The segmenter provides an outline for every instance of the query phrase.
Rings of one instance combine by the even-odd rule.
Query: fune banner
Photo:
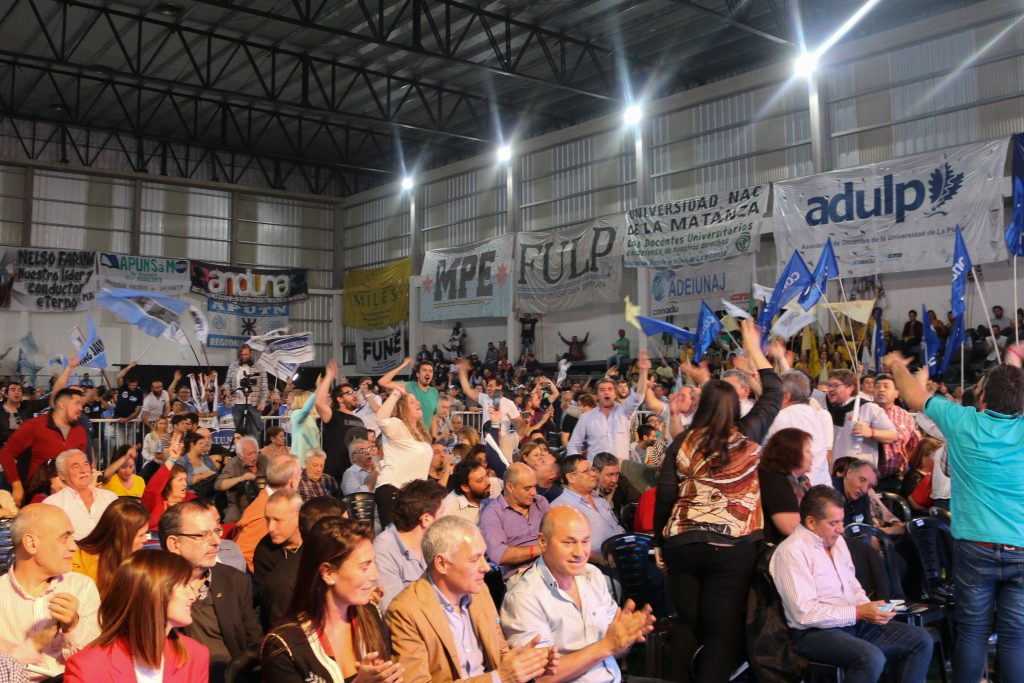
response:
[[[393,326],[408,318],[409,310],[409,282],[411,271],[411,259],[405,258],[377,268],[357,269],[348,269],[345,274],[343,304],[343,319],[346,326],[361,329],[378,329]]]
[[[555,230],[517,233],[516,256],[517,301],[519,311],[544,314],[555,311],[564,311],[599,303],[617,302],[621,300],[622,278],[622,228],[617,225],[618,219],[600,219],[588,225]]]
[[[1007,138],[776,183],[774,187],[773,219],[778,258],[782,264],[797,249],[807,258],[817,258],[827,238],[831,237],[840,270],[845,277],[941,268],[951,265],[955,226],[960,225],[969,250],[976,263],[988,263],[1007,259],[1002,212],[1003,172],[1008,142]]]
[[[190,277],[190,265],[188,259],[176,259],[136,256],[100,252],[98,264],[98,288],[143,290],[175,296],[182,296],[189,292],[191,282]]]
[[[420,317],[423,321],[448,320],[481,317],[506,317],[509,311],[512,273],[513,235],[508,235],[463,246],[426,251],[421,276]]]
[[[96,288],[95,277],[96,252],[87,251],[31,248],[0,247],[0,310],[48,312],[71,312],[83,310],[95,297]]]
[[[210,299],[241,304],[285,304],[293,301],[306,299],[308,295],[308,275],[305,269],[256,268],[250,267],[243,269],[201,261],[191,261],[191,290]]]
[[[632,209],[623,215],[628,233],[625,266],[635,268],[661,267],[708,262],[759,250],[762,215],[767,207],[769,190],[767,184],[749,187]]]
[[[754,254],[744,254],[734,257],[692,266],[686,265],[650,270],[647,278],[651,294],[651,306],[650,313],[651,317],[683,316],[688,320],[695,320],[700,310],[701,299],[706,300],[714,307],[719,300],[724,299],[745,310],[749,305],[751,287],[753,282]]]
[[[251,337],[265,334],[289,326],[289,304],[238,304],[210,299],[207,303],[209,330],[207,345],[212,348],[238,348]]]
[[[357,373],[367,375],[381,375],[399,366],[406,356],[405,323],[396,326],[375,330],[356,330],[355,348]]]

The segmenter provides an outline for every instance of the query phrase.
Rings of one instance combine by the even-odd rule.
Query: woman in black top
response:
[[[812,460],[811,437],[807,432],[793,428],[788,428],[777,431],[765,445],[758,471],[765,524],[765,540],[776,544],[791,534],[800,521],[799,510],[803,495],[810,485],[806,475],[810,469]]]
[[[728,680],[740,660],[747,596],[756,564],[758,543],[762,536],[763,521],[757,468],[760,460],[760,445],[782,404],[782,383],[761,351],[761,334],[752,321],[743,320],[743,348],[757,371],[764,392],[746,417],[740,418],[739,397],[732,385],[719,379],[703,383],[700,400],[689,430],[675,438],[664,459],[657,488],[654,520],[657,563],[667,571],[680,621],[676,668],[682,682],[690,681],[691,662],[700,644],[704,646],[695,668],[697,682],[720,683]]]

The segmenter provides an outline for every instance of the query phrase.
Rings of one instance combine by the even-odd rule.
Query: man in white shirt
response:
[[[100,600],[96,586],[89,577],[71,572],[71,559],[75,548],[71,522],[62,511],[52,506],[36,504],[23,507],[10,527],[15,556],[14,564],[8,573],[0,578],[0,641],[14,647],[16,654],[27,654],[26,659],[35,659],[35,666],[49,675],[32,674],[29,679],[37,681],[62,673],[67,659],[93,641],[100,633],[97,618]]]
[[[55,463],[59,478],[64,483],[64,488],[43,500],[44,504],[51,505],[62,509],[70,519],[74,530],[74,540],[85,538],[95,527],[106,508],[117,499],[117,495],[111,491],[95,486],[94,472],[83,451],[75,449],[62,452],[57,456]]]
[[[591,554],[590,527],[584,515],[572,507],[561,506],[549,510],[544,516],[539,537],[541,557],[511,588],[503,601],[500,623],[510,646],[526,644],[539,637],[538,647],[553,646],[559,654],[558,669],[552,681],[575,681],[585,683],[620,683],[622,676],[616,658],[625,655],[634,644],[640,642],[653,630],[654,618],[649,605],[639,611],[630,599],[621,611],[609,592],[606,579],[599,570],[587,562]],[[629,680],[635,682],[651,680],[630,676]]]
[[[462,518],[476,525],[479,521],[480,509],[482,502],[490,497],[491,486],[486,467],[478,461],[466,459],[459,462],[453,470],[449,483],[452,489],[444,499],[444,505],[443,516],[454,515]]]
[[[749,413],[755,402],[750,398],[751,388],[749,376],[746,372],[738,369],[732,369],[723,373],[722,379],[734,387],[740,399],[740,416],[742,417]]]
[[[826,406],[832,418],[835,433],[832,456],[833,461],[842,457],[851,456],[877,463],[879,454],[879,443],[895,443],[899,438],[898,432],[883,410],[874,403],[861,401],[857,407],[858,378],[851,370],[840,369],[831,371],[827,384],[827,397]]]
[[[167,416],[170,402],[170,395],[168,391],[164,389],[162,380],[154,380],[151,384],[151,392],[144,396],[141,413],[141,417],[144,423],[151,429],[155,421],[160,417]],[[180,371],[175,371],[175,379],[177,380],[180,375]]]
[[[517,407],[513,401],[503,396],[504,380],[497,376],[490,377],[487,381],[485,387],[486,393],[475,388],[471,384],[468,377],[469,365],[467,361],[460,361],[458,365],[459,380],[466,398],[479,404],[485,418],[490,419],[492,406],[497,406],[500,413],[500,447],[507,460],[511,462],[519,441],[519,434],[523,427],[524,422]]]
[[[844,503],[840,494],[830,487],[814,486],[804,495],[800,510],[801,523],[777,548],[770,562],[770,571],[782,600],[791,637],[797,653],[818,661],[844,667],[847,683],[873,683],[879,680],[889,658],[898,664],[898,681],[909,683],[925,683],[934,643],[925,629],[892,620],[894,616],[893,606],[885,601],[869,601],[855,574],[854,566],[843,536]]]
[[[809,378],[802,371],[789,371],[781,375],[784,391],[783,406],[773,422],[766,436],[766,441],[781,429],[792,428],[799,429],[811,435],[812,464],[808,475],[811,485],[831,485],[831,476],[829,464],[829,454],[834,442],[834,428],[830,414],[820,406],[812,406],[810,402],[811,390]]]
[[[581,415],[572,433],[567,450],[568,454],[586,454],[590,461],[595,454],[602,452],[612,453],[621,460],[628,460],[630,456],[629,444],[631,439],[630,426],[632,418],[646,395],[648,378],[651,363],[646,351],[641,348],[637,361],[639,376],[637,387],[622,403],[616,403],[616,391],[614,381],[606,378],[599,381],[596,388],[598,403],[597,407]]]

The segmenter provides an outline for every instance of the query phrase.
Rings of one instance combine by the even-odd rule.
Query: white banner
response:
[[[607,303],[621,301],[622,273],[623,227],[615,225],[621,222],[621,216],[613,219],[600,219],[587,225],[550,231],[525,232],[517,233],[516,254],[517,301],[519,311],[543,314],[580,308],[599,302]]]
[[[133,256],[99,252],[98,277],[99,287],[112,289],[121,288],[154,292],[174,296],[182,296],[189,292],[190,284],[190,268],[188,259],[175,259]]]
[[[743,309],[748,309],[753,280],[754,254],[744,254],[729,258],[691,266],[680,266],[649,271],[648,284],[651,294],[651,317],[664,317],[676,315],[695,316],[699,313],[701,300],[705,300],[714,311],[720,308],[718,301],[724,299]]]
[[[1007,259],[1002,216],[1003,175],[1008,139],[968,145],[774,184],[773,221],[780,269],[796,248],[809,260],[817,258],[827,238],[832,238],[841,276],[846,277],[949,267],[952,260],[955,225],[960,225],[973,262],[988,263]]]
[[[639,268],[669,267],[681,264],[695,264],[758,251],[763,214],[767,207],[769,189],[766,184],[632,209],[624,214],[628,235],[625,267]]]
[[[209,332],[207,346],[211,348],[237,348],[247,341],[250,337],[264,334],[287,327],[289,322],[289,304],[240,304],[212,299],[207,299],[207,308],[209,323]]]
[[[381,375],[399,366],[403,361],[406,355],[405,323],[396,326],[382,329],[368,330],[357,329],[355,342],[356,362],[357,373],[371,375]]]
[[[32,248],[0,247],[0,310],[47,312],[72,312],[84,310],[95,298],[95,252],[90,251]]]
[[[479,317],[506,317],[509,313],[512,271],[513,235],[504,235],[499,237],[463,246],[428,251],[425,255],[421,273],[420,319],[424,321],[451,320]]]

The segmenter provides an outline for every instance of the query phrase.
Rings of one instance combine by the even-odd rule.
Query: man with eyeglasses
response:
[[[365,423],[355,413],[358,403],[358,395],[354,388],[346,381],[342,381],[331,392],[329,398],[317,395],[315,407],[322,422],[322,446],[326,455],[325,472],[339,482],[351,464],[348,449],[349,443],[356,438],[365,439],[367,431]],[[328,363],[328,373],[337,376],[337,363],[331,359]]]
[[[253,607],[252,585],[245,573],[218,563],[217,558],[222,531],[216,518],[206,506],[196,501],[187,501],[168,508],[160,519],[159,532],[161,548],[185,558],[193,568],[192,583],[197,592],[197,598],[192,607],[192,623],[183,629],[184,633],[207,647],[210,653],[210,682],[217,683],[224,681],[225,671],[231,661],[258,647],[263,634]]]
[[[607,500],[599,495],[593,495],[598,483],[598,471],[583,455],[573,455],[566,458],[562,463],[564,488],[563,493],[550,504],[552,509],[561,506],[570,506],[581,512],[588,521],[591,532],[591,543],[593,550],[590,555],[590,562],[597,565],[605,565],[600,549],[606,538],[626,532],[618,522]]]
[[[826,407],[832,418],[834,428],[833,462],[838,458],[851,456],[877,464],[879,457],[879,444],[889,444],[899,440],[899,434],[883,409],[871,402],[861,400],[856,415],[854,409],[857,405],[858,383],[857,376],[851,370],[839,369],[829,373]]]
[[[349,447],[350,456],[353,464],[346,471],[342,479],[341,486],[342,495],[347,495],[359,492],[373,493],[379,473],[374,457],[377,448],[371,446],[368,440],[362,439],[357,439],[352,441]]]

